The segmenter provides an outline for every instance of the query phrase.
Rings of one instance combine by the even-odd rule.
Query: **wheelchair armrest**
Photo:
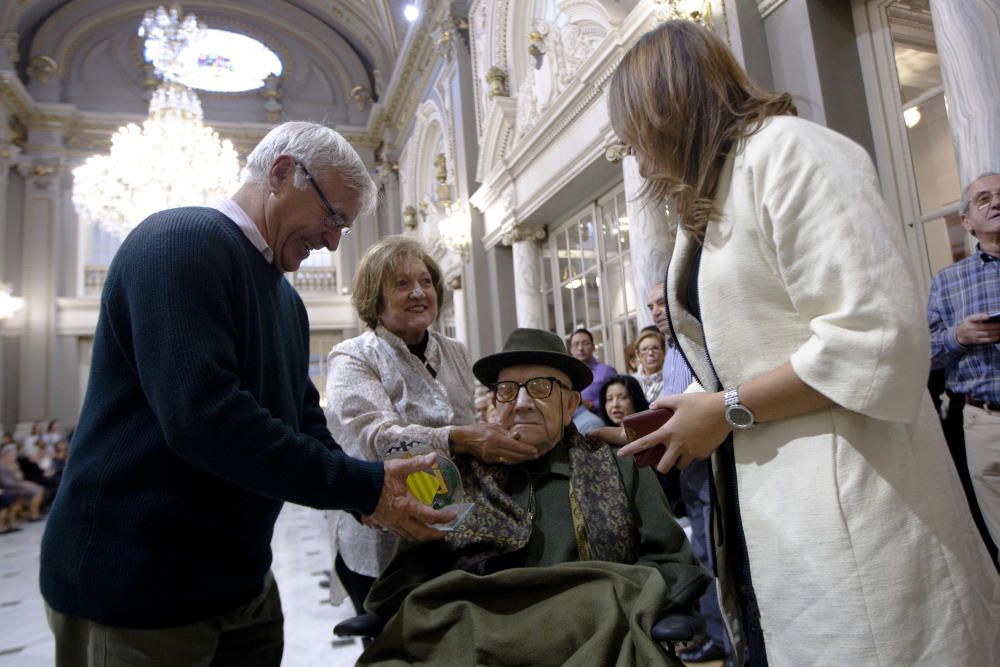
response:
[[[333,631],[336,636],[345,637],[362,637],[373,638],[378,636],[385,624],[386,620],[374,614],[367,613],[344,620],[335,626]]]
[[[689,614],[671,614],[662,618],[654,624],[650,632],[652,638],[657,642],[666,643],[691,641],[703,627],[703,622]]]

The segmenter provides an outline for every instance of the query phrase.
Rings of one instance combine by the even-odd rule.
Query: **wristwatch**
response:
[[[725,413],[725,419],[733,428],[743,430],[748,429],[754,426],[756,422],[753,414],[746,406],[739,402],[738,386],[726,390],[724,395]]]

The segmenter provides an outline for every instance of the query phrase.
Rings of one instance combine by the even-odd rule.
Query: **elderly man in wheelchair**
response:
[[[567,353],[560,337],[542,330],[518,329],[511,334],[502,352],[482,358],[472,367],[476,377],[494,392],[499,423],[516,438],[537,448],[537,458],[508,466],[502,458],[493,466],[462,455],[456,459],[472,509],[441,542],[402,542],[365,601],[368,614],[343,622],[334,631],[342,635],[377,635],[357,664],[527,665],[680,664],[661,641],[690,638],[694,625],[689,613],[711,579],[693,557],[682,530],[673,519],[654,473],[616,456],[607,444],[579,435],[570,420],[580,400],[579,390],[591,384],[591,369]]]

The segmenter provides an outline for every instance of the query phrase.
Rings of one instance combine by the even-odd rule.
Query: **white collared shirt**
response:
[[[253,245],[260,251],[268,262],[273,264],[273,252],[267,242],[254,222],[246,212],[232,199],[228,197],[221,197],[207,206],[218,211],[235,222],[239,228]]]

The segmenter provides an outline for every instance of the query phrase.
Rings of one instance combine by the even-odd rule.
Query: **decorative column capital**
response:
[[[538,227],[522,224],[518,224],[511,227],[501,235],[501,244],[511,246],[516,243],[527,241],[537,242],[541,242],[545,240],[547,236],[547,231],[545,227]]]
[[[47,191],[58,180],[63,164],[62,160],[47,160],[27,157],[17,162],[17,170],[27,181],[30,186]]]
[[[616,142],[609,145],[605,148],[605,158],[611,163],[616,165],[621,163],[624,158],[628,156],[629,152],[628,146],[620,142]]]

